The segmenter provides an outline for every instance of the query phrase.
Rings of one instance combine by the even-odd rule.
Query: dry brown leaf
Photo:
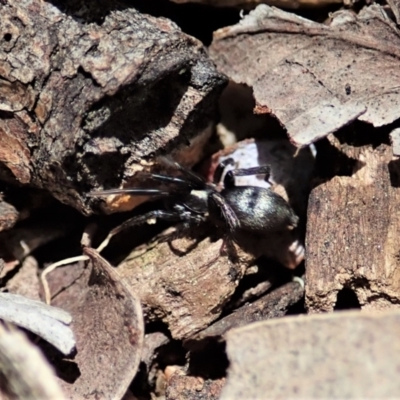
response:
[[[253,88],[257,113],[273,113],[285,127],[293,143],[299,146],[310,144],[356,119],[371,123],[376,127],[391,123],[400,117],[400,35],[394,23],[389,20],[383,8],[378,5],[369,6],[356,15],[352,11],[342,10],[333,14],[330,25],[320,24],[266,5],[260,5],[237,25],[216,31],[210,52],[219,69],[236,82],[246,84]]]
[[[72,399],[87,399],[104,398],[121,399],[136,373],[140,361],[143,343],[144,327],[140,304],[133,293],[124,283],[115,270],[94,249],[86,248],[84,253],[91,258],[88,268],[83,268],[81,264],[56,269],[49,277],[52,293],[56,293],[56,286],[66,288],[54,299],[53,303],[68,310],[73,315],[73,328],[77,341],[77,354],[75,358],[76,366],[79,370],[79,377],[71,384],[72,376],[66,377],[67,382],[61,380],[61,386]]]

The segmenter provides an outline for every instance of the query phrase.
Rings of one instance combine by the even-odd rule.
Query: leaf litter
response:
[[[82,262],[62,268],[58,268],[49,275],[50,286],[52,293],[57,293],[53,299],[53,303],[64,308],[71,313],[73,320],[73,329],[76,336],[77,346],[77,353],[74,359],[68,360],[71,364],[75,363],[75,375],[67,377],[60,381],[61,386],[70,398],[80,399],[95,395],[100,398],[122,398],[136,373],[141,357],[144,333],[144,326],[142,312],[140,304],[130,288],[125,284],[113,267],[92,248],[85,248],[83,253],[90,258],[87,266]],[[59,367],[64,360],[59,359]],[[72,379],[73,384],[69,383]]]
[[[333,132],[357,119],[371,124],[375,127],[387,125],[400,117],[400,36],[396,25],[389,19],[381,6],[374,4],[361,10],[358,15],[349,10],[336,11],[328,24],[320,24],[267,5],[260,5],[237,25],[221,29],[215,33],[210,53],[218,68],[229,76],[234,82],[246,84],[252,88],[256,102],[255,113],[273,113],[286,129],[291,141],[298,146],[305,146]]]
[[[307,146],[357,119],[378,127],[389,124],[400,117],[400,74],[398,66],[400,40],[397,27],[387,16],[383,7],[375,4],[363,9],[358,15],[348,10],[336,11],[325,25],[264,5],[259,6],[238,24],[216,31],[210,53],[219,69],[237,83],[243,83],[252,88],[256,104],[254,110],[257,114],[273,114],[287,131],[292,143],[300,147]],[[231,326],[240,326],[246,319],[247,308],[242,308],[210,325],[220,317],[226,303],[244,274],[243,265],[228,265],[227,261],[218,256],[220,243],[207,243],[205,252],[200,244],[197,249],[173,258],[169,244],[158,245],[154,252],[147,248],[147,254],[124,262],[115,269],[88,244],[84,244],[84,255],[52,264],[43,277],[50,271],[49,282],[54,304],[72,316],[72,329],[76,336],[77,353],[67,358],[39,343],[58,369],[60,384],[69,398],[121,398],[136,374],[141,357],[149,368],[156,348],[168,342],[169,337],[161,336],[143,358],[144,322],[139,297],[147,311],[146,322],[163,321],[167,326],[173,339],[186,339],[201,329],[200,338],[225,335],[227,322],[232,322]],[[284,316],[289,304],[295,303],[304,290],[291,282],[287,286],[296,288],[296,297],[292,299],[293,290],[286,296],[277,297],[286,301],[281,310]],[[391,136],[396,154],[400,154],[399,133],[395,129]],[[199,275],[199,259],[212,249],[216,258],[201,263]],[[206,290],[219,282],[224,293],[201,290],[200,280]],[[276,304],[265,301],[265,312],[277,313]],[[159,257],[159,262],[142,261],[150,256]],[[72,373],[64,371],[67,363]],[[280,292],[276,291],[271,294],[276,297]],[[167,394],[167,399],[176,395]],[[112,235],[106,239],[104,247]]]

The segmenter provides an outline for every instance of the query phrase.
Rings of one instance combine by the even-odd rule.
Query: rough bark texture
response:
[[[222,239],[214,243],[207,239],[203,240],[191,251],[186,252],[194,243],[186,238],[176,240],[170,243],[161,243],[141,256],[129,258],[118,266],[117,270],[140,299],[143,306],[146,322],[160,320],[167,324],[173,338],[178,339],[188,338],[199,330],[203,329],[219,317],[224,307],[234,292],[246,269],[254,259],[251,255],[243,253],[234,261],[231,255],[221,254]]]
[[[173,0],[174,2],[179,3],[186,3],[190,2],[195,3],[200,3],[210,5],[217,7],[236,7],[242,9],[251,9],[260,4],[264,3],[270,5],[287,9],[296,9],[304,7],[306,8],[313,7],[323,7],[332,4],[338,3],[342,3],[340,0]],[[344,0],[343,3],[350,5],[351,1]]]
[[[349,288],[354,291],[362,308],[370,308],[381,309],[396,306],[400,303],[400,270],[398,261],[400,253],[399,235],[400,223],[400,214],[399,207],[400,197],[398,161],[392,160],[392,149],[387,145],[381,145],[375,149],[371,146],[355,147],[337,144],[345,155],[356,161],[354,173],[351,177],[338,175],[329,181],[318,186],[312,191],[309,202],[306,244],[306,304],[310,312],[328,311],[334,308],[338,293],[343,288]]]
[[[4,201],[0,198],[0,232],[9,229],[13,227],[17,221],[18,217],[18,213],[14,206],[11,205]]]
[[[81,195],[92,188],[117,187],[131,178],[135,171],[142,169],[140,162],[150,158],[159,151],[170,151],[182,143],[187,144],[202,131],[206,132],[214,115],[216,100],[226,79],[214,69],[200,42],[182,33],[176,25],[169,20],[147,16],[116,2],[96,7],[104,14],[99,15],[90,10],[90,3],[75,1],[65,9],[39,0],[11,0],[1,3],[0,80],[1,99],[0,104],[0,179],[47,188],[55,197],[85,213],[93,211]]]
[[[249,304],[246,304],[220,320],[216,322],[197,334],[193,339],[198,340],[213,336],[218,336],[222,335],[231,329],[246,325],[258,321],[281,317],[285,315],[290,307],[299,301],[304,296],[304,288],[297,282],[290,282],[255,301]]]
[[[169,379],[167,388],[166,389],[166,400],[184,400],[188,399],[195,400],[218,400],[220,396],[222,388],[225,383],[225,379],[213,380],[205,380],[200,377],[188,376],[180,375],[176,373]]]

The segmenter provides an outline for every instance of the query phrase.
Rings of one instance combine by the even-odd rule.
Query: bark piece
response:
[[[118,272],[138,295],[144,308],[146,321],[161,320],[168,324],[172,337],[176,339],[183,339],[206,327],[220,315],[224,306],[233,293],[245,271],[246,267],[255,259],[251,256],[240,252],[236,263],[229,257],[220,253],[222,239],[212,243],[209,238],[200,241],[194,249],[189,250],[193,243],[189,238],[175,239],[171,243],[162,243],[140,256],[126,260],[117,267]]]
[[[63,400],[64,396],[58,384],[53,370],[41,352],[33,345],[28,341],[23,333],[15,330],[6,330],[3,325],[0,325],[0,398],[11,399],[54,400],[54,399]]]
[[[166,400],[184,400],[188,399],[195,400],[218,400],[222,389],[225,383],[225,379],[211,380],[210,379],[204,380],[203,378],[199,377],[180,375],[179,373],[175,373],[169,378],[165,395]]]
[[[40,300],[40,287],[38,275],[38,264],[35,258],[31,256],[29,256],[23,261],[22,265],[16,274],[12,278],[7,281],[6,286],[9,292],[23,296],[29,299],[36,300]]]
[[[146,364],[148,370],[150,370],[151,365],[156,355],[155,354],[156,349],[163,345],[167,344],[169,342],[169,338],[164,334],[160,332],[152,332],[154,333],[149,333],[145,335],[143,349],[141,357],[141,361]]]
[[[119,399],[123,397],[139,366],[143,342],[144,328],[142,314],[140,305],[130,288],[126,286],[114,269],[92,249],[86,247],[85,252],[91,259],[88,268],[84,269],[82,264],[57,269],[49,277],[52,282],[52,293],[56,292],[56,286],[60,289],[65,288],[54,298],[54,303],[63,307],[70,312],[73,317],[73,328],[77,341],[77,354],[75,358],[75,368],[79,369],[79,376],[71,383],[71,376],[65,376],[66,381],[60,380],[61,385],[65,392],[73,399],[89,398],[108,398]]]
[[[8,256],[10,258],[21,261],[35,250],[40,247],[52,241],[64,236],[73,230],[76,221],[71,214],[64,211],[61,215],[56,215],[52,218],[49,216],[46,220],[38,218],[32,218],[12,229],[0,233],[0,254]]]
[[[351,11],[340,11],[333,14],[330,25],[320,24],[262,4],[254,10],[237,25],[219,30],[215,34],[210,52],[219,69],[237,83],[244,83],[253,88],[257,113],[273,113],[286,128],[292,142],[298,146],[307,145],[357,119],[368,122],[377,127],[390,123],[400,117],[400,98],[399,49],[400,41],[397,27],[387,18],[383,9],[377,5],[369,6],[356,15]]]
[[[101,9],[103,15],[97,19],[83,0],[80,7],[75,4],[79,17],[72,17],[62,12],[63,4],[58,8],[50,2],[35,0],[12,0],[0,5],[3,40],[0,47],[0,89],[4,95],[0,104],[0,176],[4,179],[26,183],[49,190],[55,197],[85,213],[90,213],[96,202],[89,204],[82,195],[91,188],[118,187],[128,182],[136,171],[144,169],[140,163],[162,150],[168,152],[192,141],[197,146],[196,137],[202,133],[209,135],[209,127],[215,116],[217,98],[226,80],[214,67],[200,42],[182,33],[176,25],[167,19],[141,14],[132,8],[120,7],[117,1]]]
[[[18,219],[18,213],[15,207],[1,199],[1,196],[0,199],[0,232],[11,228],[14,226]]]
[[[227,316],[216,322],[197,334],[193,339],[198,340],[213,336],[221,336],[231,329],[243,326],[253,322],[281,317],[287,313],[289,307],[299,301],[304,296],[304,288],[297,282],[290,282],[255,301],[249,304],[244,305]]]
[[[347,155],[358,161],[357,170],[351,177],[337,176],[313,189],[310,196],[308,214],[306,245],[306,305],[311,313],[332,310],[336,302],[338,292],[343,288],[349,288],[354,291],[362,308],[380,308],[397,307],[400,299],[399,282],[400,267],[398,260],[400,249],[398,239],[400,232],[400,212],[398,206],[400,199],[399,181],[391,182],[395,174],[389,172],[389,163],[394,170],[397,164],[392,159],[392,152],[390,146],[382,145],[374,149],[370,146],[356,148],[345,145],[341,148]]]
[[[400,390],[400,382],[397,378],[400,366],[398,357],[393,357],[400,345],[398,331],[400,320],[400,314],[397,309],[382,313],[343,312],[323,315],[289,317],[276,320],[265,321],[230,331],[226,336],[228,357],[230,361],[227,382],[221,394],[221,400],[276,398],[387,398],[397,397]]]
[[[398,0],[388,0],[387,3],[389,6],[395,17],[395,19],[398,26],[400,23],[400,4]]]
[[[392,143],[393,151],[393,155],[396,156],[400,156],[400,128],[395,128],[390,134],[390,138]]]
[[[249,9],[253,8],[259,4],[265,3],[269,5],[287,9],[297,9],[303,7],[323,7],[332,4],[339,4],[343,2],[339,0],[171,0],[177,3],[201,3],[207,5],[211,5],[215,7],[236,7],[242,9]],[[347,5],[351,5],[351,1],[344,0],[343,3]]]

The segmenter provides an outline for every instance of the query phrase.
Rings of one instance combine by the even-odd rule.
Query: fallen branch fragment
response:
[[[97,15],[82,1],[81,8],[68,5],[66,9],[38,0],[10,0],[0,6],[1,17],[0,26],[4,39],[0,51],[0,87],[2,94],[0,109],[4,117],[0,118],[0,179],[44,188],[61,201],[87,214],[98,208],[83,195],[92,188],[118,187],[131,181],[136,171],[144,169],[143,163],[158,152],[175,150],[181,145],[190,143],[200,149],[192,154],[192,164],[199,157],[204,140],[211,134],[210,126],[215,116],[218,96],[226,81],[225,77],[217,72],[200,42],[182,33],[176,25],[167,19],[152,17],[127,7],[113,9],[113,3],[99,7],[101,15]],[[107,208],[113,210],[123,206],[119,204]]]
[[[304,288],[297,282],[290,282],[255,301],[245,305],[236,310],[232,313],[211,325],[207,328],[191,338],[197,341],[212,336],[221,336],[231,329],[243,326],[255,322],[284,316],[287,312],[289,307],[299,301],[304,296]]]

